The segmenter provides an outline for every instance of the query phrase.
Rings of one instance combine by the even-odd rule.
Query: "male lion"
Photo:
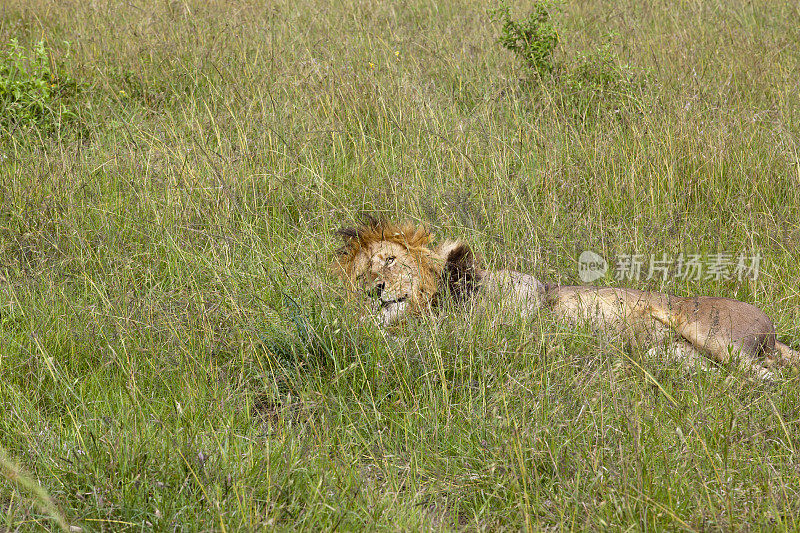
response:
[[[673,355],[687,362],[705,362],[701,355],[726,364],[736,357],[761,379],[771,379],[771,373],[766,367],[789,364],[800,365],[800,354],[777,340],[772,322],[763,311],[752,305],[732,299],[706,296],[684,297],[625,288],[578,286],[559,286],[543,283],[530,275],[508,270],[492,272],[483,269],[468,245],[458,241],[446,241],[436,248],[429,247],[433,236],[425,229],[410,223],[394,224],[369,217],[357,227],[340,229],[337,234],[345,240],[332,266],[333,272],[346,281],[350,290],[364,290],[373,300],[374,310],[386,326],[396,325],[409,314],[431,311],[446,296],[463,301],[481,293],[493,294],[528,315],[543,308],[572,323],[585,322],[598,332],[620,337],[630,344],[651,349],[650,353]]]

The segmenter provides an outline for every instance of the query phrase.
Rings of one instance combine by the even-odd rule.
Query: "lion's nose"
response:
[[[373,298],[380,298],[382,294],[385,287],[385,282],[379,282],[374,285],[373,288],[368,291],[368,295]]]

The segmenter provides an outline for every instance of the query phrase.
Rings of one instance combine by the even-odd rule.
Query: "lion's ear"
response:
[[[443,261],[443,267],[441,281],[444,290],[448,290],[451,296],[458,301],[467,297],[476,289],[480,274],[480,266],[474,253],[468,245],[460,241],[445,241],[436,251]]]

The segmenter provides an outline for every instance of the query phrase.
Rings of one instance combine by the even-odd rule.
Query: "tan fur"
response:
[[[697,352],[722,363],[732,363],[732,357],[738,357],[758,375],[763,378],[770,377],[765,365],[773,365],[776,352],[774,327],[769,318],[759,309],[749,304],[725,298],[705,297],[684,298],[657,292],[649,292],[623,288],[553,287],[547,292],[547,300],[556,315],[574,321],[585,321],[602,332],[616,334],[631,344],[644,348],[653,347],[672,350],[685,358],[687,345]]]
[[[445,293],[459,300],[477,293],[493,294],[519,308],[523,313],[532,314],[543,307],[570,323],[585,323],[602,335],[613,336],[665,358],[670,354],[688,361],[703,361],[702,355],[727,365],[737,359],[761,378],[769,379],[771,374],[767,367],[787,364],[800,365],[800,353],[777,341],[772,322],[763,311],[752,305],[732,299],[702,296],[689,298],[625,288],[547,285],[529,275],[512,271],[491,272],[482,269],[469,247],[458,241],[446,241],[436,249],[428,247],[433,238],[426,230],[409,223],[397,225],[370,218],[356,228],[339,230],[344,242],[333,265],[334,272],[347,281],[352,290],[364,289],[375,298],[375,308],[385,325],[396,325],[408,314],[429,311]]]

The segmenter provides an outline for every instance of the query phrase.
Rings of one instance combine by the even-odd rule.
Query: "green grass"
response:
[[[588,248],[610,257],[627,253],[763,253],[761,276],[754,280],[628,282],[638,288],[737,297],[766,309],[785,343],[800,346],[800,155],[799,10],[793,2],[566,2],[553,17],[561,38],[556,60],[591,69],[597,53],[629,65],[640,81],[604,92],[555,79],[540,84],[496,41],[500,23],[491,23],[486,2],[256,2],[55,2],[15,0],[1,10],[0,44],[15,38],[29,51],[42,39],[58,71],[81,87],[67,102],[72,119],[41,126],[34,123],[0,131],[0,444],[6,451],[0,478],[0,531],[59,530],[58,516],[84,531],[281,529],[286,530],[731,530],[800,528],[800,393],[797,376],[787,371],[775,386],[755,384],[736,371],[687,373],[542,317],[534,321],[449,310],[442,318],[414,320],[398,338],[360,324],[325,269],[337,244],[332,232],[364,211],[424,222],[440,236],[465,238],[495,267],[510,266],[554,282],[577,283],[576,255]]]

